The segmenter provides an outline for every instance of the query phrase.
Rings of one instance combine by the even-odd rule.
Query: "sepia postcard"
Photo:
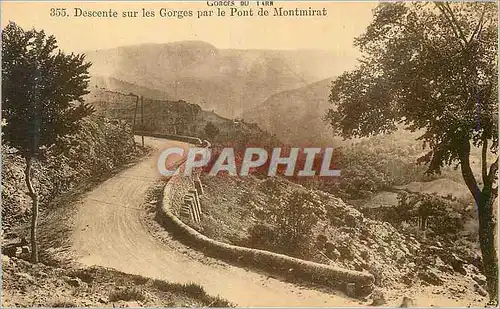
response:
[[[1,254],[2,260],[1,307],[10,307],[423,307],[496,307],[498,303],[498,12],[498,1],[434,2],[316,1],[1,1]]]

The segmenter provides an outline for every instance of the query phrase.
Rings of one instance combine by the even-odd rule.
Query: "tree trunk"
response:
[[[486,175],[484,167],[482,169],[484,184],[482,190],[480,190],[471,168],[469,159],[470,151],[470,143],[468,140],[463,143],[463,147],[460,162],[462,174],[464,180],[475,201],[478,210],[479,232],[479,239],[482,257],[483,271],[487,279],[487,287],[491,302],[498,302],[498,267],[497,263],[498,259],[495,244],[495,231],[496,224],[493,215],[493,205],[497,195],[497,188],[493,188],[493,184],[497,178],[498,162],[498,158],[490,167],[490,171]],[[483,160],[482,165],[487,164],[483,154]]]
[[[495,230],[496,224],[493,217],[493,207],[495,196],[488,190],[484,190],[487,192],[482,192],[478,205],[479,229],[479,238],[482,255],[483,269],[485,275],[487,279],[487,284],[488,292],[490,296],[490,300],[494,301],[498,301],[498,261],[495,246]]]
[[[31,182],[32,166],[32,157],[25,157],[26,162],[25,177],[25,181],[28,189],[28,193],[32,200],[32,210],[31,233],[31,259],[33,263],[38,263],[39,259],[38,255],[37,238],[37,230],[38,208],[38,195],[34,189]]]

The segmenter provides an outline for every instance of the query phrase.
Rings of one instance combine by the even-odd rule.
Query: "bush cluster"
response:
[[[104,118],[96,116],[92,116],[82,120],[81,128],[76,134],[65,137],[58,145],[44,149],[40,157],[34,162],[34,185],[40,196],[42,212],[59,194],[69,191],[75,187],[90,180],[101,178],[141,154],[143,150],[138,148],[136,153],[134,149],[134,141],[129,125],[123,121]],[[9,226],[16,220],[25,220],[30,214],[30,201],[26,194],[27,190],[24,180],[25,161],[10,145],[2,144],[2,213],[4,228]]]
[[[434,194],[416,193],[400,192],[398,195],[398,206],[382,209],[378,209],[377,219],[389,222],[399,229],[415,235],[420,235],[425,231],[428,237],[434,235],[439,236],[456,237],[464,228],[464,223],[470,216],[468,209],[469,204],[464,201],[450,200]],[[420,222],[418,226],[415,222]]]
[[[285,194],[269,179],[269,194],[268,207],[261,210],[264,213],[260,216],[265,220],[256,224],[250,228],[247,243],[248,246],[277,252],[297,257],[307,257],[310,250],[312,234],[312,229],[320,219],[324,219],[325,215],[325,210],[321,207],[319,207],[309,191],[301,189],[297,189],[288,194]]]

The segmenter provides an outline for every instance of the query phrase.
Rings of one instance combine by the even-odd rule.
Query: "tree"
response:
[[[85,55],[66,54],[57,49],[55,36],[48,36],[42,31],[33,30],[26,31],[11,21],[2,31],[2,112],[5,123],[3,130],[3,138],[8,144],[17,149],[19,153],[26,161],[25,180],[28,190],[28,195],[32,198],[31,251],[33,263],[38,263],[37,235],[38,195],[32,183],[33,165],[33,159],[40,156],[42,148],[48,148],[57,142],[59,138],[74,132],[79,129],[79,120],[93,112],[92,108],[83,103],[82,96],[88,93],[87,88],[89,77],[88,70],[92,63],[85,62]]]
[[[498,32],[497,3],[402,2],[381,4],[374,10],[374,19],[365,32],[354,41],[363,54],[357,69],[343,73],[333,84],[329,101],[337,107],[329,109],[325,117],[331,124],[336,132],[345,138],[362,137],[393,132],[399,127],[412,131],[424,132],[418,139],[430,150],[418,160],[428,165],[427,173],[439,173],[443,166],[453,164],[460,166],[463,178],[477,205],[479,224],[479,238],[490,297],[493,301],[498,299],[497,256],[494,244],[495,222],[493,215],[493,205],[498,193],[496,182],[498,166],[498,91],[497,42]],[[482,177],[478,180],[471,169],[470,156],[472,145],[482,148]],[[487,163],[488,151],[496,157],[492,164]]]
[[[220,131],[218,127],[213,124],[212,122],[208,122],[205,127],[204,130],[205,135],[208,139],[212,139],[219,134]]]

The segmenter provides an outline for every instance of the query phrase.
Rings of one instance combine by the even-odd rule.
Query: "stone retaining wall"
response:
[[[283,279],[312,283],[342,291],[348,295],[356,297],[368,295],[373,289],[374,276],[369,273],[350,270],[340,268],[299,259],[288,256],[267,251],[231,245],[214,240],[203,235],[183,222],[172,212],[173,194],[179,182],[172,179],[165,186],[161,205],[159,209],[159,215],[164,226],[176,237],[208,255],[233,263],[254,268],[277,276]]]
[[[134,129],[134,134],[136,135],[140,135],[158,138],[162,138],[166,139],[179,141],[195,145],[201,145],[204,143],[201,139],[188,136],[177,135],[173,135],[160,133],[154,133],[145,131],[135,130]]]

